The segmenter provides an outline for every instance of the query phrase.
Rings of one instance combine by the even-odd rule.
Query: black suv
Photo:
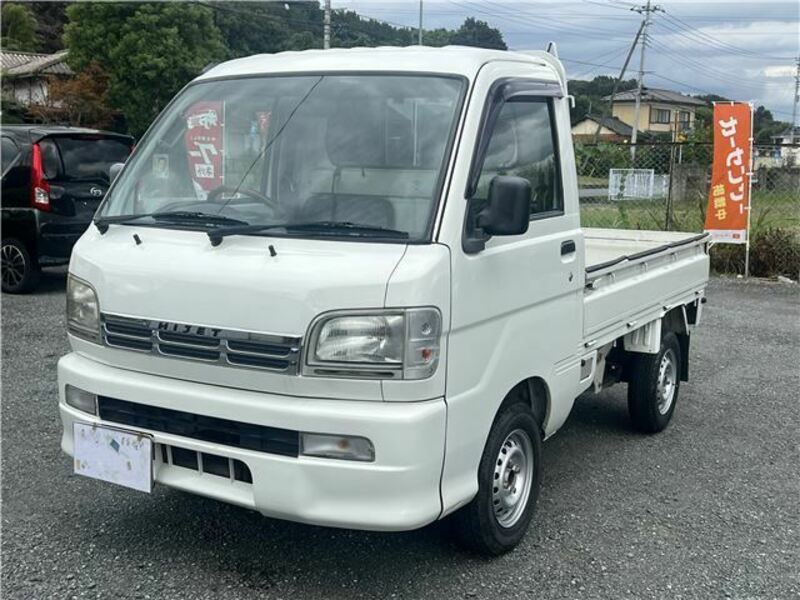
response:
[[[109,185],[109,168],[112,164],[125,161],[132,150],[133,139],[129,136],[97,130],[68,127],[20,125],[3,127],[0,132],[2,167],[2,245],[0,249],[2,292],[23,293],[31,291],[39,280],[40,265],[62,264],[68,261],[73,245],[87,228]]]

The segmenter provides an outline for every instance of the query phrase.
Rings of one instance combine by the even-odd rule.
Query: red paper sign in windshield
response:
[[[192,105],[186,114],[186,127],[185,142],[187,153],[187,160],[191,176],[196,185],[206,192],[223,185],[224,127],[224,106],[222,102],[202,101]]]

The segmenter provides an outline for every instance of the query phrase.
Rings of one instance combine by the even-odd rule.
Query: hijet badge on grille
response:
[[[177,333],[211,337],[215,338],[219,338],[220,334],[223,330],[219,328],[169,322],[165,321],[157,321],[155,324],[155,328],[160,331],[164,331]]]
[[[104,313],[102,317],[104,342],[107,346],[154,354],[159,356],[215,363],[225,366],[272,370],[292,374],[297,374],[301,338],[220,328],[211,326],[145,319]]]

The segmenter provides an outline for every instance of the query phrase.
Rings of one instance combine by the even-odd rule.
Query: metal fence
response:
[[[614,143],[586,144],[575,142],[578,169],[582,225],[589,227],[694,231],[703,231],[713,156],[713,144],[685,143],[652,143],[635,145]],[[800,146],[754,146],[754,172],[751,201],[751,274],[759,276],[783,275],[795,279],[800,276]],[[742,273],[744,268],[744,246],[716,245],[712,250],[712,267],[719,272]]]

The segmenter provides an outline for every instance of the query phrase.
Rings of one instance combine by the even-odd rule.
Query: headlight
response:
[[[67,301],[66,305],[67,317],[67,324],[69,332],[77,336],[96,342],[100,342],[100,331],[99,306],[96,293],[89,284],[69,274],[67,281]]]
[[[305,374],[310,375],[341,377],[359,377],[389,379],[423,379],[432,375],[437,367],[440,348],[441,316],[438,310],[433,308],[381,311],[361,314],[355,313],[325,315],[313,324],[308,339]]]

